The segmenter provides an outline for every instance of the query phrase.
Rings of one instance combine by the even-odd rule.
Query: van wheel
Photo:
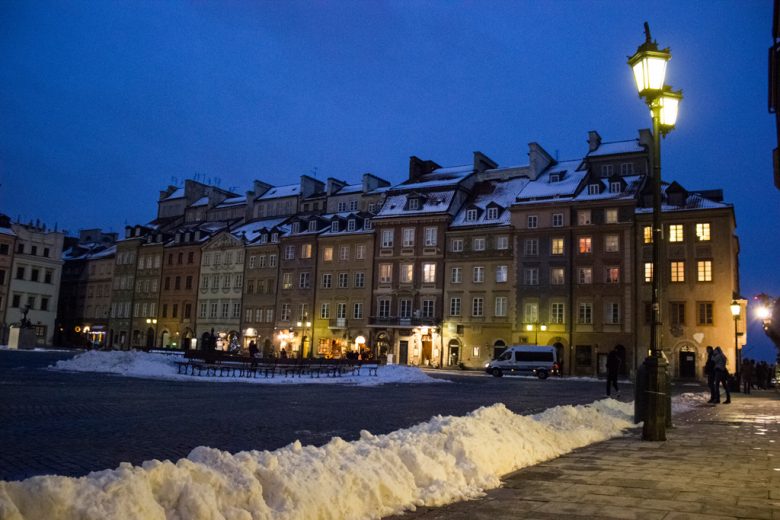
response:
[[[501,369],[497,368],[494,368],[492,374],[496,377],[502,377],[503,374]]]
[[[538,378],[543,380],[548,378],[549,373],[545,370],[538,370],[537,372],[537,376]]]

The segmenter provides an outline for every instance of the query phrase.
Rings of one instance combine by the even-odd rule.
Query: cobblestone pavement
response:
[[[627,436],[588,446],[554,460],[521,470],[505,477],[503,487],[489,492],[481,499],[438,508],[420,508],[415,512],[392,517],[387,520],[466,520],[523,518],[546,519],[561,518],[574,519],[597,518],[686,520],[747,518],[751,519],[780,520],[780,395],[770,390],[746,396],[732,394],[732,405],[705,405],[676,418],[675,428],[667,431],[667,441],[654,443],[641,441],[641,430],[634,430]]]
[[[0,350],[0,480],[14,480],[40,474],[83,475],[91,471],[116,467],[122,460],[136,464],[153,458],[174,460],[186,456],[195,446],[204,445],[234,452],[251,449],[276,449],[298,439],[305,444],[322,445],[336,435],[351,441],[364,429],[378,435],[417,424],[437,415],[463,415],[481,406],[501,402],[516,413],[532,413],[559,404],[582,404],[603,397],[603,383],[567,380],[542,381],[526,378],[494,378],[479,372],[428,372],[453,382],[449,384],[394,384],[375,387],[286,385],[256,385],[236,383],[182,382],[136,379],[99,374],[54,372],[41,369],[74,354],[66,352],[21,352]]]

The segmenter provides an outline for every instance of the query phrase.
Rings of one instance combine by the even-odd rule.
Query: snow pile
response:
[[[707,392],[695,393],[686,392],[672,398],[672,410],[674,414],[686,412],[698,407],[703,404],[707,404],[711,396]]]
[[[376,376],[369,376],[367,368],[362,368],[359,375],[343,375],[339,377],[329,377],[323,374],[319,377],[306,375],[302,377],[287,377],[278,374],[274,377],[264,377],[259,374],[254,378],[238,377],[213,377],[179,374],[176,362],[184,360],[181,356],[137,351],[87,351],[67,360],[58,361],[51,369],[53,370],[108,373],[131,377],[191,381],[235,382],[261,384],[349,384],[363,386],[372,386],[393,383],[440,383],[445,381],[428,376],[423,371],[416,367],[394,365],[380,366]]]
[[[106,470],[78,478],[51,476],[35,477],[19,482],[0,482],[0,517],[9,520],[30,518],[139,519],[337,519],[378,518],[421,506],[436,506],[479,496],[484,490],[499,486],[502,475],[561,455],[579,447],[619,435],[632,425],[633,405],[607,399],[585,406],[559,406],[534,416],[516,415],[501,404],[481,408],[464,417],[439,416],[413,427],[378,436],[362,430],[360,439],[350,443],[336,437],[323,447],[303,446],[297,441],[279,450],[230,453],[207,447],[196,447],[187,458],[175,462],[151,460],[139,467],[124,463],[115,470]]]

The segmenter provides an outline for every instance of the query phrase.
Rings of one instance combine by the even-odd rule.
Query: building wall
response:
[[[133,313],[131,339],[131,346],[138,348],[158,348],[161,343],[159,324],[159,304],[163,255],[164,236],[155,232],[147,237],[148,242],[142,243],[137,253],[137,264],[135,280],[135,289],[133,301]]]
[[[12,268],[15,249],[16,238],[10,227],[0,229],[0,344],[7,344],[8,338],[8,325],[16,320],[15,316],[9,316],[7,312],[9,305],[9,292],[11,280],[13,275]]]
[[[181,233],[164,247],[161,278],[160,301],[158,316],[158,334],[161,348],[180,348],[187,349],[192,346],[192,339],[196,338],[197,301],[201,261],[201,243],[200,236],[193,233]],[[188,234],[190,241],[185,240]]]
[[[276,329],[276,309],[279,273],[279,243],[267,243],[249,245],[246,250],[245,277],[243,303],[244,314],[241,324],[242,333],[244,337],[244,347],[248,346],[248,341],[254,341],[264,356],[269,356],[278,352],[278,340],[275,333]]]
[[[131,338],[134,298],[136,283],[137,258],[142,239],[134,232],[127,239],[116,242],[117,247],[112,285],[111,308],[111,318],[109,322],[109,347],[116,349],[127,349],[131,347]]]

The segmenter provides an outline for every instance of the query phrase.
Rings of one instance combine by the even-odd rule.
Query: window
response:
[[[312,244],[302,244],[301,247],[301,258],[311,258],[312,254]]]
[[[611,224],[618,223],[618,210],[613,208],[609,209],[605,209],[605,223],[607,224]]]
[[[484,299],[481,297],[476,297],[472,299],[472,317],[482,317],[484,314]]]
[[[527,218],[527,227],[533,229],[538,227],[538,216],[536,215],[529,215]]]
[[[0,254],[4,255],[8,255],[9,253],[9,244],[7,244],[3,243],[5,244],[0,244]]]
[[[556,324],[564,324],[564,303],[551,303],[551,312],[550,319],[551,323]]]
[[[344,202],[338,202],[337,207],[337,212],[341,213],[347,211],[347,205],[346,201],[342,201]]]
[[[373,229],[373,224],[371,220],[367,218],[363,220],[363,226],[365,230],[369,230]]]
[[[436,263],[423,263],[423,283],[436,283]]]
[[[402,247],[413,247],[415,242],[415,228],[404,228],[402,231]]]
[[[697,325],[713,325],[713,302],[697,302],[697,307],[698,311],[697,316]]]
[[[685,326],[685,302],[670,302],[670,314],[669,318],[672,325]]]
[[[653,263],[651,262],[645,262],[644,265],[644,282],[647,283],[651,283],[653,278]]]
[[[671,275],[670,282],[685,282],[685,261],[672,261],[670,264],[671,271]]]
[[[449,314],[452,316],[461,316],[461,298],[457,297],[450,298],[450,310]]]
[[[229,303],[223,303],[222,305],[221,314],[221,318],[227,318],[229,313]]]
[[[334,260],[333,259],[333,247],[329,246],[323,248],[323,260],[327,262]]]
[[[393,247],[394,236],[394,232],[390,229],[382,230],[382,234],[381,247],[384,248],[389,248]]]
[[[30,280],[34,282],[37,282],[39,277],[39,273],[40,273],[39,269],[33,268],[31,268],[31,275]]]
[[[549,181],[551,183],[555,183],[560,182],[561,178],[561,174],[559,173],[553,173],[555,174],[550,174]]]
[[[653,234],[652,227],[650,226],[643,226],[643,243],[646,244],[652,244],[653,242]]]
[[[621,175],[630,175],[634,173],[634,167],[633,163],[623,163],[620,165],[620,169]]]
[[[563,213],[555,213],[553,214],[552,215],[552,226],[555,227],[563,227],[564,224]]]
[[[291,316],[291,308],[289,303],[284,303],[282,304],[280,320],[283,321],[289,321]]]
[[[270,254],[269,257],[269,267],[273,268],[276,267],[277,263],[277,255],[275,254]]]
[[[499,296],[495,298],[495,303],[494,316],[499,317],[507,317],[507,297],[503,296]]]
[[[255,268],[256,263],[256,259],[255,255],[251,255],[249,258],[248,268],[253,269],[251,268]]]
[[[288,260],[296,258],[295,257],[295,246],[293,245],[287,245],[285,248],[285,254],[284,258]]]
[[[485,238],[474,238],[472,241],[472,249],[475,251],[484,251],[485,249]]]
[[[591,210],[580,210],[577,212],[578,220],[578,225],[591,225]]]
[[[550,270],[550,285],[562,285],[565,283],[564,274],[564,267],[552,267]]]
[[[339,260],[342,261],[348,261],[349,259],[349,246],[344,245],[339,247]]]
[[[341,288],[347,288],[348,286],[348,282],[349,274],[347,273],[339,273],[338,278],[338,287]]]
[[[411,210],[419,210],[419,199],[414,198],[410,198],[408,201],[408,209]]]
[[[308,272],[303,272],[299,274],[299,288],[310,288],[310,273]]]
[[[477,210],[475,209],[467,209],[465,217],[465,221],[476,221],[477,219]]]
[[[356,223],[354,219],[349,219],[347,225],[347,231],[354,231],[356,228]]]
[[[392,264],[379,264],[379,279],[380,283],[388,283],[392,282]]]
[[[538,239],[526,239],[524,242],[524,248],[525,256],[538,256]]]
[[[505,250],[509,249],[509,240],[508,236],[504,235],[501,235],[496,237],[496,249],[499,250]]]
[[[614,168],[612,164],[601,165],[601,177],[609,177],[613,175],[614,171]]]
[[[349,211],[353,211],[351,212],[357,211],[358,207],[358,201],[353,199],[354,200],[350,200],[349,205]]]
[[[14,294],[12,298],[12,307],[20,307],[21,305],[21,295],[17,294]]]
[[[41,311],[48,311],[48,307],[49,299],[48,297],[41,297],[40,308]]]
[[[697,241],[710,241],[711,239],[710,223],[696,223],[696,235]]]
[[[683,224],[673,224],[669,226],[669,242],[682,242],[684,237],[683,236]]]
[[[619,235],[606,235],[604,239],[604,246],[605,252],[619,252]]]
[[[698,260],[697,263],[697,282],[712,282],[712,260]]]
[[[399,302],[399,318],[410,318],[412,313],[412,307],[410,299],[401,299]]]
[[[592,267],[581,267],[577,269],[577,278],[578,284],[592,284]]]
[[[614,181],[609,183],[609,192],[612,193],[621,193],[622,189],[622,187],[621,182],[617,181]]]
[[[400,283],[413,283],[413,278],[414,264],[406,263],[402,263],[399,267],[399,279]]]
[[[24,253],[24,244],[22,243],[18,243],[17,248],[17,253],[22,254]]]
[[[609,284],[616,284],[620,283],[620,268],[616,266],[610,266],[605,268],[605,282]]]
[[[365,244],[357,244],[355,250],[355,259],[356,259],[360,260],[365,259],[365,254],[366,248]]]
[[[605,311],[604,322],[608,324],[620,324],[620,307],[619,303],[615,302],[610,302],[605,305]]]
[[[328,273],[323,273],[321,280],[321,284],[322,288],[331,288],[332,286],[332,274]]]
[[[50,284],[51,282],[52,284],[53,271],[51,270],[46,270],[44,276],[44,283]]]
[[[336,318],[339,319],[345,319],[346,317],[346,303],[337,303],[337,309]]]
[[[189,264],[193,264],[194,262],[194,252],[190,252],[188,253],[187,262]]]
[[[506,283],[508,279],[508,265],[497,265],[496,268],[496,283]]]
[[[486,219],[489,220],[494,220],[498,219],[498,208],[494,207],[488,207],[486,213]]]
[[[600,193],[601,184],[591,184],[587,187],[588,191],[588,195],[595,195]]]
[[[365,273],[361,272],[356,272],[354,276],[354,287],[359,288],[363,288],[365,285]]]
[[[180,290],[181,288],[181,278],[180,276],[176,276],[175,278],[174,289],[176,290]],[[169,280],[169,278],[166,278],[166,284]]]
[[[437,227],[426,227],[424,230],[424,245],[427,247],[435,247],[437,244]]]
[[[359,303],[354,303],[353,308],[353,318],[356,319],[362,319],[363,317],[363,303],[357,302]]]
[[[524,311],[523,318],[525,323],[537,323],[539,319],[538,307],[538,303],[526,303],[524,306]]]
[[[534,267],[532,268],[524,268],[524,285],[539,285],[539,272],[538,268]]]
[[[434,300],[428,299],[424,299],[426,300],[422,300],[422,317],[427,318],[432,318],[434,315]]]
[[[320,314],[320,318],[323,319],[329,319],[330,317],[330,308],[329,303],[322,303],[321,305]]]
[[[588,254],[592,253],[592,241],[591,237],[580,237],[578,240],[578,250],[580,254]]]
[[[578,308],[578,323],[583,324],[592,324],[593,315],[592,310],[592,303],[588,302],[580,302]]]
[[[25,279],[24,278],[25,272],[25,267],[19,267],[17,268],[16,279],[21,280]]]
[[[476,283],[480,283],[484,282],[484,267],[480,266],[478,266],[473,268],[473,282]]]
[[[283,274],[283,289],[291,289],[293,285],[292,280],[292,273],[288,272],[284,273]]]
[[[315,219],[309,221],[308,226],[308,231],[311,232],[316,232],[318,229],[318,221]]]
[[[380,318],[388,318],[390,315],[390,300],[386,299],[378,300],[378,314]]]
[[[450,247],[452,252],[462,252],[463,250],[463,239],[452,239],[450,243]]]
[[[461,283],[462,281],[462,267],[453,267],[451,271],[451,282],[454,283]]]
[[[564,255],[564,238],[551,238],[551,255]]]

